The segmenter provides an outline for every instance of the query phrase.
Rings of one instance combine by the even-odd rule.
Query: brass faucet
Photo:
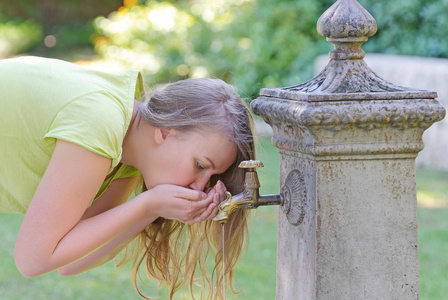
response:
[[[248,161],[242,161],[239,166],[239,168],[247,169],[245,176],[244,191],[241,193],[234,196],[227,192],[227,197],[218,207],[218,213],[213,220],[223,224],[227,222],[229,217],[235,210],[239,208],[253,209],[260,206],[271,205],[282,205],[283,201],[281,194],[273,195],[259,195],[259,189],[260,185],[257,173],[255,169],[258,167],[263,167],[263,164],[257,160],[250,160]]]

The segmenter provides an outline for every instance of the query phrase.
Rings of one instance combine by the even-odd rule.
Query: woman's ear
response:
[[[171,129],[160,128],[156,128],[155,131],[155,141],[157,145],[159,145],[163,143],[170,134],[171,133]]]

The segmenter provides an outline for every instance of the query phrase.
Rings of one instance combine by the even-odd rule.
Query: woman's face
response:
[[[225,134],[221,133],[202,130],[203,131],[192,131],[184,133],[173,129],[159,129],[159,142],[154,150],[148,153],[147,163],[141,172],[145,181],[146,186],[149,189],[160,184],[172,184],[190,188],[195,190],[204,191],[206,185],[212,175],[224,173],[235,161],[237,154],[237,147]]]

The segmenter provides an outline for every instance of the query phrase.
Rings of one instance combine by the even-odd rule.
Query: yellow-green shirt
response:
[[[59,139],[74,143],[100,155],[111,159],[110,173],[121,160],[123,140],[131,120],[133,110],[134,100],[139,98],[143,87],[141,75],[138,71],[132,70],[113,74],[97,71],[59,60],[34,57],[22,57],[18,58],[0,60],[0,212],[25,213],[48,165],[55,147],[55,140]],[[101,195],[113,179],[139,175],[138,171],[130,166],[122,165],[112,178],[108,178],[99,189],[95,199]]]

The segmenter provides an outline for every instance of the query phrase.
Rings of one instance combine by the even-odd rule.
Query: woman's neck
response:
[[[141,103],[135,100],[134,103],[134,107],[132,117],[122,145],[122,156],[121,161],[123,164],[130,165],[138,169],[140,160],[144,151],[151,151],[153,146],[154,128],[143,120],[138,112],[138,107]]]
[[[129,165],[133,165],[133,157],[135,157],[134,143],[136,131],[136,127],[139,125],[140,117],[138,113],[138,106],[140,103],[134,99],[133,113],[132,114],[131,120],[124,138],[122,146],[122,154],[121,163]]]

